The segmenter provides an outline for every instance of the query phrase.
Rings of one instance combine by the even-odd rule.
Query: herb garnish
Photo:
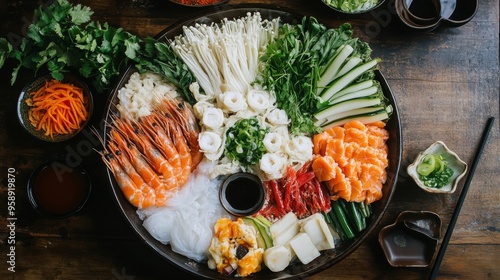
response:
[[[91,9],[80,4],[74,6],[66,0],[58,0],[46,7],[41,6],[35,10],[32,24],[28,28],[27,35],[22,41],[18,49],[14,49],[10,43],[4,38],[0,38],[0,69],[7,58],[15,58],[19,64],[13,69],[11,83],[14,85],[21,67],[37,71],[45,67],[49,70],[54,79],[62,80],[64,73],[76,68],[83,77],[91,79],[94,86],[98,92],[102,92],[109,88],[114,78],[122,72],[127,65],[134,64],[141,72],[148,70],[163,75],[180,89],[190,103],[195,101],[188,88],[195,79],[182,61],[174,53],[168,44],[151,38],[146,38],[144,42],[138,37],[120,28],[115,28],[106,23],[102,24],[90,20],[93,13]]]
[[[236,122],[226,133],[227,137],[224,154],[230,159],[239,162],[244,167],[248,167],[252,165],[257,164],[266,150],[263,140],[269,129],[262,129],[259,124],[257,117],[252,117],[247,119],[242,119]]]

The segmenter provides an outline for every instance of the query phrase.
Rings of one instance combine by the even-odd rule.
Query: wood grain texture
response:
[[[436,140],[442,140],[466,162],[471,163],[487,118],[494,115],[497,119],[488,144],[471,185],[439,273],[439,279],[500,279],[500,271],[497,267],[500,256],[500,183],[499,53],[499,5],[497,0],[480,0],[478,12],[471,22],[457,28],[441,27],[427,34],[403,31],[391,7],[392,0],[378,13],[355,19],[340,18],[332,14],[320,1],[300,0],[289,1],[283,0],[243,1],[231,0],[227,5],[248,4],[264,4],[293,10],[305,15],[311,15],[332,27],[347,21],[353,25],[356,36],[370,43],[374,55],[383,59],[380,68],[394,93],[401,117],[404,145],[401,170],[396,190],[388,210],[375,230],[357,250],[339,263],[309,278],[313,280],[328,279],[427,279],[430,268],[393,268],[389,266],[379,245],[377,235],[381,228],[394,222],[399,212],[407,210],[428,210],[438,213],[443,220],[443,237],[463,185],[452,195],[435,195],[426,193],[419,189],[404,171],[419,152]],[[88,152],[81,143],[94,141],[88,133],[61,146],[38,142],[25,133],[18,123],[15,109],[19,92],[24,84],[33,77],[33,73],[24,70],[15,85],[9,85],[12,62],[8,62],[0,72],[0,217],[0,279],[123,279],[129,276],[135,279],[169,279],[174,275],[183,279],[194,279],[190,275],[182,272],[158,256],[139,240],[123,218],[112,197],[103,166],[95,153]],[[41,218],[30,208],[25,188],[28,178],[36,166],[49,158],[66,157],[71,154],[89,170],[101,170],[93,173],[94,190],[88,204],[80,214],[64,220],[53,220]],[[154,36],[173,23],[191,16],[200,10],[178,6],[165,0],[77,0],[73,2],[90,6],[95,13],[92,19],[121,27],[141,37]],[[23,36],[35,7],[50,1],[6,0],[0,2],[0,35],[14,41]],[[8,246],[7,213],[7,185],[6,174],[9,167],[16,168],[16,250],[17,262],[15,274],[7,271],[6,262]],[[91,123],[99,125],[106,99],[105,95],[95,96],[97,108]]]

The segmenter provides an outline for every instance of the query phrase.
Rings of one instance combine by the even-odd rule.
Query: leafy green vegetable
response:
[[[226,134],[227,138],[224,153],[229,159],[237,161],[244,167],[248,167],[257,163],[266,151],[263,140],[269,129],[262,129],[259,124],[257,117],[252,117],[247,119],[242,119],[238,121],[230,128],[228,130]]]
[[[119,28],[91,21],[92,10],[79,4],[75,6],[65,0],[58,0],[46,7],[41,6],[35,10],[32,24],[28,28],[27,35],[21,42],[19,49],[14,50],[9,42],[5,38],[0,38],[0,69],[3,65],[6,58],[15,58],[19,64],[13,69],[11,83],[15,83],[19,70],[23,67],[37,71],[45,67],[49,70],[54,78],[60,80],[69,69],[77,69],[83,77],[92,79],[93,84],[97,91],[102,92],[109,88],[114,77],[119,75],[127,64],[136,63],[139,70],[144,71],[149,70],[164,76],[180,88],[190,103],[194,100],[189,94],[188,87],[194,78],[182,61],[174,55],[168,44],[149,38],[144,42],[136,36]],[[142,48],[142,43],[146,45]]]
[[[13,48],[11,44],[4,38],[0,38],[0,68],[2,68],[4,64],[6,59],[8,59],[11,55],[13,51]]]
[[[340,46],[347,44],[353,46],[354,50],[353,54],[365,60],[369,59],[371,52],[368,44],[352,38],[353,32],[351,26],[347,23],[340,26],[336,29],[329,29],[312,17],[304,17],[300,24],[294,25],[284,24],[275,41],[269,43],[261,60],[263,64],[263,80],[259,82],[275,92],[277,97],[277,106],[285,111],[291,120],[291,130],[293,134],[303,133],[312,135],[320,130],[314,124],[313,115],[321,105],[316,93],[321,71],[333,57]]]
[[[381,0],[324,0],[324,2],[330,6],[342,11],[352,13],[360,12],[371,8],[378,4]]]
[[[148,70],[157,73],[161,73],[170,81],[179,88],[185,100],[193,105],[196,101],[193,95],[189,90],[189,85],[195,81],[195,77],[180,57],[176,55],[171,47],[165,43],[156,40],[151,38],[146,38],[144,48],[136,57],[134,60],[136,63],[136,67],[139,71],[143,72]]]

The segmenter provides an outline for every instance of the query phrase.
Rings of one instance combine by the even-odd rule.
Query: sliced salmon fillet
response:
[[[313,140],[313,153],[316,154],[320,155],[325,154],[327,144],[330,137],[328,133],[324,132],[314,135]]]
[[[359,146],[363,147],[367,147],[368,145],[368,134],[364,131],[357,128],[347,128],[349,129],[345,129],[345,134],[344,141],[348,143],[353,142],[357,143]]]
[[[333,158],[329,156],[320,156],[315,158],[312,164],[312,168],[317,178],[320,182],[328,181],[334,179],[336,175],[335,168],[337,164]]]
[[[345,147],[344,142],[340,139],[330,139],[327,144],[326,147],[325,153],[323,155],[332,157],[338,165],[342,167],[346,165],[348,160],[349,159],[345,157]]]
[[[338,127],[333,127],[329,129],[328,128],[325,132],[331,136],[331,138],[338,139],[344,139],[344,133],[345,129],[343,127],[337,126]]]
[[[342,198],[347,201],[351,201],[372,203],[382,197],[382,187],[386,180],[387,176],[386,169],[388,165],[388,161],[387,157],[388,149],[386,142],[389,137],[388,133],[385,129],[385,123],[381,122],[376,122],[372,124],[364,124],[358,121],[352,121],[347,123],[342,127],[333,127],[313,137],[313,142],[314,146],[313,151],[316,155],[315,161],[312,166],[317,178],[326,183],[332,199],[336,200]]]

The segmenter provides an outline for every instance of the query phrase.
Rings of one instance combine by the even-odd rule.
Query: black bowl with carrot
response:
[[[21,124],[30,134],[41,140],[49,142],[61,142],[70,139],[81,131],[88,122],[92,114],[93,106],[93,100],[92,95],[87,85],[77,77],[71,74],[67,73],[62,80],[56,80],[49,74],[40,75],[24,87],[19,97],[18,104],[18,117]]]

